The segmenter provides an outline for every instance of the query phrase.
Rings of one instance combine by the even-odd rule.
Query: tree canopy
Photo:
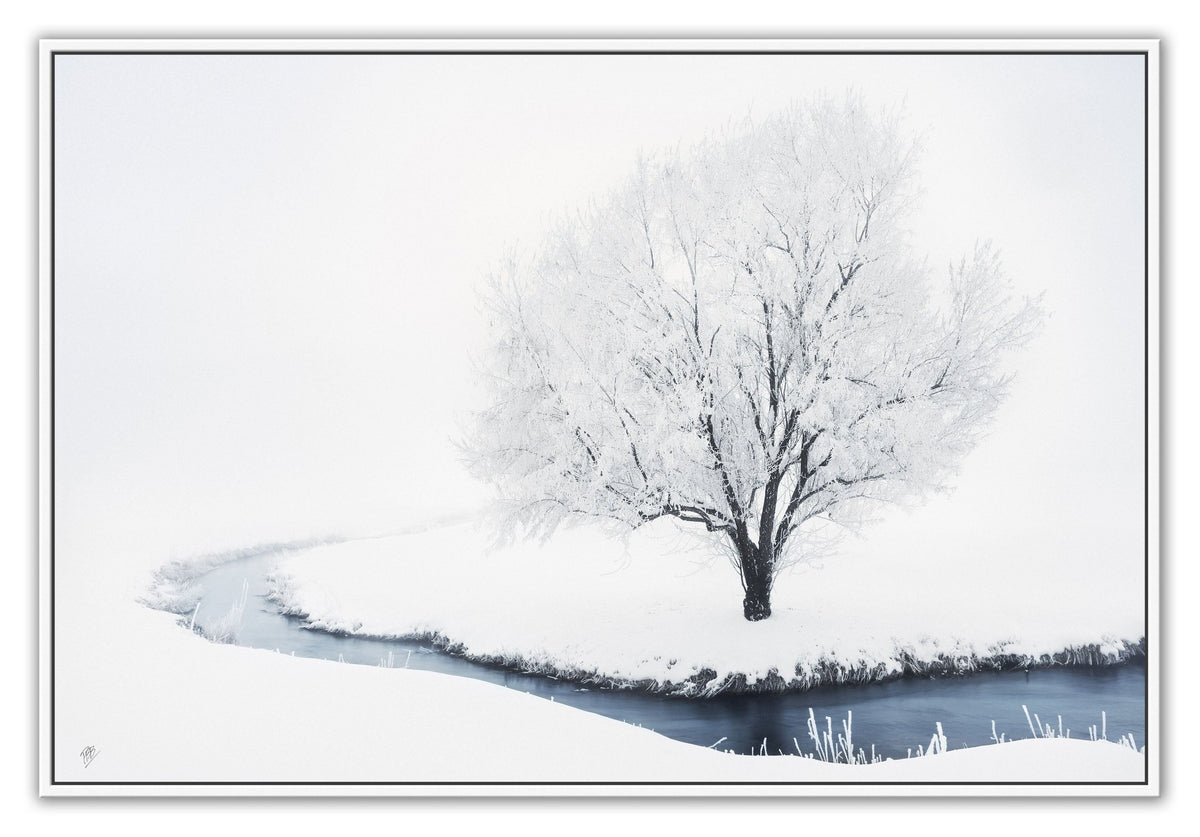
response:
[[[804,557],[803,534],[817,519],[853,525],[874,500],[903,500],[945,485],[981,434],[1007,391],[1004,352],[1031,337],[1040,318],[1037,302],[1013,298],[995,250],[984,244],[950,268],[946,282],[933,283],[924,259],[914,252],[904,220],[916,195],[917,145],[903,135],[894,116],[873,114],[857,97],[809,102],[758,122],[748,121],[696,147],[641,159],[623,187],[562,219],[537,251],[511,259],[491,277],[486,301],[494,342],[486,362],[492,401],[479,418],[472,443],[476,473],[495,483],[515,522],[546,533],[571,516],[599,517],[633,527],[667,515],[702,526],[727,550],[741,578],[747,619],[769,617],[771,588],[780,569]]]

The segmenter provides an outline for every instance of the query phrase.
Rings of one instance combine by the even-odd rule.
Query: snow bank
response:
[[[561,532],[545,543],[521,543],[489,550],[487,532],[477,523],[468,522],[417,533],[316,547],[281,558],[274,576],[274,600],[320,629],[359,635],[424,638],[472,659],[592,682],[636,685],[649,689],[691,695],[808,687],[819,683],[878,680],[910,673],[1073,663],[1109,663],[1143,653],[1136,609],[1125,612],[1103,597],[1071,598],[1052,588],[1044,593],[1022,581],[966,590],[951,579],[931,579],[908,563],[871,564],[861,558],[784,575],[777,585],[772,618],[753,624],[742,618],[737,577],[729,567],[713,566],[712,550],[680,526],[662,520],[622,541],[588,526]]]
[[[767,793],[827,792],[829,786],[792,784],[814,782],[1058,782],[1062,781],[1141,782],[1145,757],[1109,742],[1043,739],[955,751],[923,758],[863,766],[836,765],[801,758],[737,756],[676,742],[647,730],[479,681],[414,670],[376,668],[290,657],[271,652],[212,644],[177,627],[173,616],[140,608],[123,616],[135,630],[124,650],[136,650],[146,662],[132,679],[129,670],[106,666],[109,654],[98,653],[83,674],[92,678],[92,696],[79,718],[72,712],[58,718],[56,769],[59,782],[377,782],[376,792],[429,792],[430,784],[451,783],[459,793],[502,793],[507,786],[475,783],[585,783],[594,792],[648,792],[636,783],[720,782],[736,793],[741,783],[787,783],[760,788]],[[709,786],[672,785],[671,792],[713,794],[722,790]],[[96,747],[96,759],[85,765],[78,754],[87,746]],[[237,793],[236,785],[191,789],[215,793]],[[53,794],[86,790],[84,786],[56,785]],[[298,788],[272,787],[271,792],[301,792]],[[345,789],[326,785],[327,793]]]

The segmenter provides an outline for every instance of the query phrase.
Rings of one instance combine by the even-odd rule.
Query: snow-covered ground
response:
[[[1016,742],[870,766],[835,765],[800,758],[735,756],[670,740],[650,731],[478,681],[413,670],[350,666],[210,643],[179,628],[171,615],[129,607],[121,618],[132,631],[120,651],[121,659],[144,659],[135,676],[102,645],[94,646],[86,669],[92,698],[78,710],[57,716],[56,770],[59,781],[166,781],[285,782],[328,781],[420,783],[526,782],[531,783],[788,782],[1141,781],[1144,756],[1110,742],[1047,739]],[[639,792],[638,786],[589,785],[585,790]],[[459,792],[496,793],[502,786],[462,785]],[[806,792],[804,786],[767,786],[767,793]],[[672,787],[672,791],[714,793],[712,786]],[[88,745],[96,748],[96,758],[86,766],[79,755]]]
[[[468,521],[418,532],[317,547],[280,558],[275,575],[276,600],[320,629],[372,636],[432,636],[467,656],[567,676],[649,685],[667,691],[700,694],[794,680],[796,684],[895,675],[908,666],[975,668],[996,657],[1038,659],[1067,649],[1094,646],[1101,656],[1117,658],[1142,638],[1139,608],[1115,608],[1110,597],[1066,595],[1081,583],[1068,581],[1034,584],[1002,574],[986,589],[965,588],[953,579],[930,577],[918,562],[872,560],[869,553],[785,574],[777,583],[773,617],[754,624],[742,618],[738,578],[714,549],[685,525],[661,520],[622,539],[588,525],[561,531],[545,542],[524,541],[494,548],[485,523]]]
[[[345,665],[208,642],[177,624],[178,618],[136,602],[165,556],[160,546],[181,522],[164,517],[132,530],[114,519],[86,527],[107,535],[78,543],[66,529],[58,545],[55,650],[54,770],[58,782],[183,781],[522,782],[522,793],[548,782],[718,782],[722,785],[670,785],[670,793],[738,793],[746,782],[1140,782],[1146,757],[1114,743],[1047,739],[960,750],[930,757],[866,766],[835,765],[797,758],[738,756],[681,743],[657,733],[486,683],[427,672]],[[459,525],[418,535],[357,541],[297,554],[285,564],[298,584],[317,586],[317,570],[340,558],[332,574],[348,595],[372,567],[381,572],[406,562],[398,544],[425,545],[425,575],[406,574],[403,601],[380,578],[379,612],[404,601],[461,601],[448,615],[471,613],[490,585],[496,607],[444,625],[509,639],[530,635],[536,614],[521,611],[532,583],[517,570],[560,563],[562,577],[586,580],[542,618],[576,609],[579,636],[619,624],[619,613],[641,608],[680,621],[710,605],[714,636],[742,629],[733,574],[726,567],[694,568],[682,552],[643,567],[636,538],[625,568],[609,564],[603,553],[583,550],[585,531],[565,533],[561,544],[578,547],[564,554],[523,545],[504,553],[465,553],[477,536],[470,526]],[[811,617],[781,589],[779,616],[757,626],[775,632],[805,624]],[[678,589],[635,590],[663,566],[686,573]],[[837,792],[841,785],[755,785],[756,790],[783,794]],[[456,592],[438,588],[449,579],[447,565],[484,574]],[[572,792],[647,793],[650,785],[572,785]],[[669,637],[648,637],[642,624],[625,626],[629,647],[650,648]],[[472,793],[513,791],[511,785],[452,785],[452,791]],[[1081,792],[1145,792],[1144,786],[1082,786]],[[371,786],[375,792],[430,792],[430,785]],[[239,785],[187,787],[188,791],[238,793]],[[223,536],[230,545],[254,541],[234,526]],[[618,604],[606,596],[625,589],[637,601]],[[980,785],[947,785],[944,789],[980,792]],[[607,573],[583,579],[586,568],[604,567]],[[96,758],[85,765],[81,752],[96,747]],[[732,640],[712,641],[712,648],[733,649]],[[68,793],[82,786],[56,785],[51,792]],[[1053,786],[1029,786],[1029,792],[1052,792]],[[263,533],[261,525],[247,520],[246,528]],[[459,551],[432,551],[436,542]],[[342,594],[326,591],[331,605]],[[364,599],[346,599],[349,610]],[[801,601],[817,601],[817,590]]]

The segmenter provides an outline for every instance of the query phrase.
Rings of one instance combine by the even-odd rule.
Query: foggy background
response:
[[[987,440],[965,462],[954,493],[911,513],[896,512],[843,549],[846,562],[904,559],[934,576],[1021,577],[1031,586],[1085,578],[1122,607],[1142,609],[1144,447],[1143,57],[1139,56],[58,56],[55,74],[55,568],[69,580],[107,571],[88,559],[100,539],[133,539],[169,558],[262,540],[387,530],[421,518],[485,505],[488,494],[461,471],[454,443],[465,411],[482,405],[469,362],[483,343],[473,290],[510,245],[535,246],[553,217],[618,184],[641,151],[688,144],[745,115],[766,115],[815,92],[858,88],[873,107],[905,103],[909,128],[924,135],[923,203],[910,222],[937,278],[980,238],[994,241],[1015,284],[1030,295],[1045,292],[1046,329],[1014,362],[1016,383]]]

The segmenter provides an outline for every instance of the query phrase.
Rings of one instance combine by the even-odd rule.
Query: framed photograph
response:
[[[1159,791],[1158,476],[1158,42],[1145,40],[963,41],[647,40],[177,41],[58,40],[41,42],[41,794],[46,795],[771,795],[1157,795]]]

